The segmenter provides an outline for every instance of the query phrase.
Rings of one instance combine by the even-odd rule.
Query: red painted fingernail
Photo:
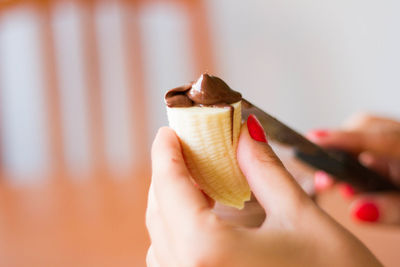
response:
[[[318,140],[328,136],[331,133],[327,130],[316,130],[309,132],[307,135],[308,138],[313,141],[314,140]]]
[[[317,171],[314,176],[314,182],[315,190],[320,192],[332,186],[333,185],[333,181],[328,174],[323,171]]]
[[[347,184],[344,184],[340,186],[340,191],[343,197],[347,199],[351,199],[355,194],[355,190],[351,185]]]
[[[369,201],[364,201],[366,202],[362,202],[355,207],[353,211],[353,215],[355,219],[368,222],[374,222],[378,221],[380,215],[378,206],[374,203]]]
[[[260,142],[267,143],[268,143],[267,140],[266,135],[263,128],[261,124],[258,120],[255,115],[252,114],[248,117],[247,121],[247,125],[250,136],[255,140]]]
[[[329,131],[325,130],[315,130],[313,133],[316,137],[321,138],[325,137],[329,135]]]

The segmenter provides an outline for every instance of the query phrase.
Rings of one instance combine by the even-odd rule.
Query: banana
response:
[[[225,205],[241,209],[244,207],[244,202],[249,200],[251,195],[250,189],[248,184],[238,165],[236,154],[241,125],[241,100],[230,105],[223,107],[194,106],[190,107],[167,107],[167,114],[169,122],[169,126],[174,129],[180,140],[186,164],[194,180],[205,193],[215,200]]]

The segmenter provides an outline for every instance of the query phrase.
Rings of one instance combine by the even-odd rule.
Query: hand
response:
[[[352,117],[341,130],[319,131],[310,132],[308,136],[312,141],[324,147],[340,149],[349,152],[358,158],[363,165],[376,171],[392,180],[396,184],[400,184],[400,123],[389,119],[366,115],[358,115]],[[350,210],[354,218],[363,221],[391,224],[400,224],[400,193],[390,193],[368,194],[356,191],[348,185],[339,184],[339,186],[346,197],[352,199]],[[317,191],[321,192],[333,186],[333,179],[328,175],[322,172],[317,172],[315,176],[315,182]]]
[[[212,210],[212,203],[192,182],[190,174],[184,162],[179,141],[174,132],[168,128],[161,128],[154,141],[152,151],[152,181],[149,192],[148,206],[146,216],[146,223],[151,239],[151,245],[148,251],[147,260],[148,266],[188,266],[267,266],[381,266],[372,254],[352,235],[336,223],[310,200],[285,169],[268,144],[255,141],[250,136],[245,125],[242,130],[238,147],[238,161],[243,172],[247,178],[252,191],[267,214],[266,221],[258,228],[248,228],[235,226],[219,218]]]

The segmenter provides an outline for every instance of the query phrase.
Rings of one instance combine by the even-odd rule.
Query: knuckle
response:
[[[172,155],[170,158],[170,164],[173,165],[177,165],[181,164],[181,158],[177,156],[179,155]]]
[[[274,165],[275,166],[283,167],[283,163],[281,161],[276,155],[271,148],[267,146],[262,146],[264,147],[257,152],[259,153],[255,153],[256,160],[263,164],[267,165],[268,166]]]
[[[369,113],[365,112],[359,112],[353,115],[352,115],[348,121],[348,124],[352,124],[359,127],[366,126],[370,124],[376,120],[376,117]]]
[[[373,120],[375,120],[375,116],[372,115],[372,114],[365,112],[361,112],[359,113],[358,114],[358,119],[362,122],[369,122]]]
[[[191,241],[197,246],[186,246],[185,249],[181,255],[185,255],[183,261],[183,266],[194,267],[209,267],[226,266],[227,260],[229,259],[227,251],[229,244],[235,244],[235,242],[231,241],[230,242],[231,236],[224,226],[215,214],[211,216],[206,216],[200,220],[198,227],[201,227],[202,231],[198,234],[193,236]]]
[[[199,240],[195,249],[193,247],[193,251],[185,255],[192,255],[186,258],[184,262],[184,266],[193,267],[210,267],[225,266],[228,258],[226,253],[223,248],[225,244],[213,239],[214,240],[203,241]]]
[[[160,180],[165,178],[166,177],[171,180],[175,181],[180,179],[189,175],[188,171],[186,167],[183,159],[181,155],[170,155],[169,157],[163,160],[163,162],[158,165],[157,168],[153,168],[153,172],[152,179],[153,180],[158,184]]]
[[[217,215],[213,213],[209,213],[209,214],[202,216],[197,217],[199,218],[194,226],[198,229],[202,229],[202,233],[199,233],[199,236],[194,237],[201,240],[203,236],[208,236],[212,238],[208,239],[209,242],[213,242],[216,240],[220,240],[219,236],[223,236],[226,235],[227,230],[226,226]]]

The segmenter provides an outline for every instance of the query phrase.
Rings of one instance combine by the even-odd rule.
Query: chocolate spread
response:
[[[221,108],[229,108],[231,119],[232,141],[233,143],[233,124],[234,108],[230,105],[243,99],[240,93],[233,90],[220,78],[204,73],[197,82],[193,82],[170,90],[165,94],[165,101],[168,107],[178,108],[180,107],[203,106]]]
[[[202,106],[225,107],[231,107],[230,104],[240,101],[242,98],[241,94],[231,89],[222,79],[205,73],[200,78],[201,82],[200,86],[195,86],[197,82],[193,82],[180,87],[175,88],[168,91],[165,96],[165,101],[168,107],[179,107]]]

